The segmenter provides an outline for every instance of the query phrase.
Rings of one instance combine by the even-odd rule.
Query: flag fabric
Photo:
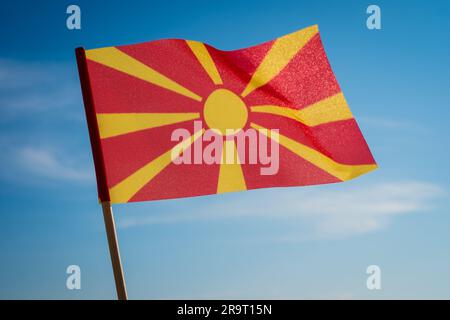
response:
[[[78,48],[76,53],[94,159],[100,201],[116,203],[186,197],[271,187],[296,186],[332,183],[351,179],[378,168],[355,120],[331,68],[323,47],[317,26],[312,26],[257,46],[231,51],[222,51],[201,42],[176,39],[166,39],[137,44],[86,50]],[[261,170],[267,163],[249,163],[240,152],[235,153],[235,162],[225,161],[226,152],[238,150],[235,133],[251,129],[259,133],[258,137],[267,136],[267,142],[277,145],[278,166],[276,173],[263,175]],[[174,162],[174,151],[180,158],[195,152],[197,147],[203,150],[216,138],[220,139],[218,161],[210,163],[197,159],[190,163]],[[179,128],[191,133],[188,139],[174,141],[173,134]],[[213,129],[216,135],[210,133],[205,140],[208,129]],[[234,129],[231,134],[224,129]]]

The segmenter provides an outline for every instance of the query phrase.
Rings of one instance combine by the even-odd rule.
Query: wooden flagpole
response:
[[[127,300],[127,295],[123,271],[120,256],[118,242],[116,232],[114,219],[110,201],[105,201],[110,199],[109,194],[109,190],[107,186],[103,155],[100,148],[100,138],[92,94],[89,78],[85,52],[84,48],[80,47],[75,50],[81,86],[85,108],[88,127],[96,174],[98,191],[99,197],[101,201],[110,254],[118,300]]]
[[[110,254],[115,282],[118,300],[127,300],[127,295],[125,281],[121,262],[118,243],[116,232],[114,219],[111,205],[109,201],[107,202],[101,202],[102,207],[105,225],[109,247]]]

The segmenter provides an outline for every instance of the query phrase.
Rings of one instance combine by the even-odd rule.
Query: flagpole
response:
[[[127,300],[127,295],[125,281],[120,257],[119,248],[115,226],[115,224],[111,205],[109,201],[101,202],[102,207],[105,225],[109,247],[110,254],[115,282],[118,300]]]
[[[118,300],[127,300],[127,295],[123,271],[119,251],[114,219],[110,201],[109,191],[106,178],[103,155],[100,146],[100,137],[96,115],[94,108],[94,103],[89,78],[85,49],[79,46],[75,51],[84,103],[93,157],[97,181],[98,194],[101,202],[107,236],[115,283]]]

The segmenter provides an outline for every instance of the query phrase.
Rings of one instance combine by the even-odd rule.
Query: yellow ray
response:
[[[343,181],[349,180],[378,168],[376,164],[354,165],[348,165],[339,163],[317,151],[309,147],[287,137],[279,133],[279,143],[286,148],[314,165]],[[267,129],[254,123],[251,123],[251,127],[258,130],[267,136]]]
[[[194,141],[201,137],[204,132],[204,129],[197,132],[188,139],[184,140],[158,157],[145,165],[110,189],[110,199],[112,203],[121,203],[128,202],[137,192],[169,165],[172,161],[172,149],[176,148],[182,151],[186,150]]]
[[[223,84],[221,77],[212,58],[209,53],[206,47],[203,43],[195,41],[186,40],[188,45],[204,69],[212,80],[214,84],[219,85]]]
[[[243,174],[241,165],[239,159],[236,145],[234,140],[225,140],[223,145],[222,152],[222,159],[219,174],[217,193],[240,191],[247,190],[246,186],[245,179]]]
[[[327,123],[354,118],[342,93],[337,94],[306,107],[300,110],[272,105],[262,105],[249,107],[252,112],[265,113],[283,116],[289,118],[296,120],[308,126],[314,126]]]
[[[200,113],[108,113],[106,114],[97,114],[97,118],[100,134],[100,138],[107,138],[143,130],[186,121],[196,119],[200,117]]]
[[[201,102],[202,98],[188,89],[141,62],[121,51],[115,47],[107,47],[105,48],[86,50],[86,58],[109,67],[135,77],[174,92]]]
[[[254,73],[250,81],[244,90],[241,95],[244,97],[251,93],[254,90],[266,84],[282,71],[291,60],[309,41],[314,35],[318,33],[318,29],[317,25],[315,25],[279,38],[275,41],[271,48],[266,55],[263,60]]]

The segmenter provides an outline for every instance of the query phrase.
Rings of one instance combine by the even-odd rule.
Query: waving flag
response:
[[[154,41],[146,43],[88,50],[77,48],[77,58],[94,157],[100,200],[115,203],[185,197],[270,187],[310,185],[345,181],[375,169],[376,164],[340,89],[324,51],[316,25],[253,47],[232,51],[222,51],[201,42],[175,39]],[[232,163],[224,161],[227,150],[237,150],[235,132],[253,129],[278,145],[278,167],[276,173],[264,175],[260,169],[267,164],[247,162],[238,152],[237,160]],[[205,141],[207,129],[214,129],[217,136],[222,136],[220,162],[195,161],[191,163],[178,163],[173,156],[174,152],[181,157],[212,141],[211,136]],[[172,136],[176,129],[185,129],[192,133],[188,140],[173,141]],[[278,130],[276,135],[268,133],[273,129]],[[232,129],[231,134],[224,129]]]

